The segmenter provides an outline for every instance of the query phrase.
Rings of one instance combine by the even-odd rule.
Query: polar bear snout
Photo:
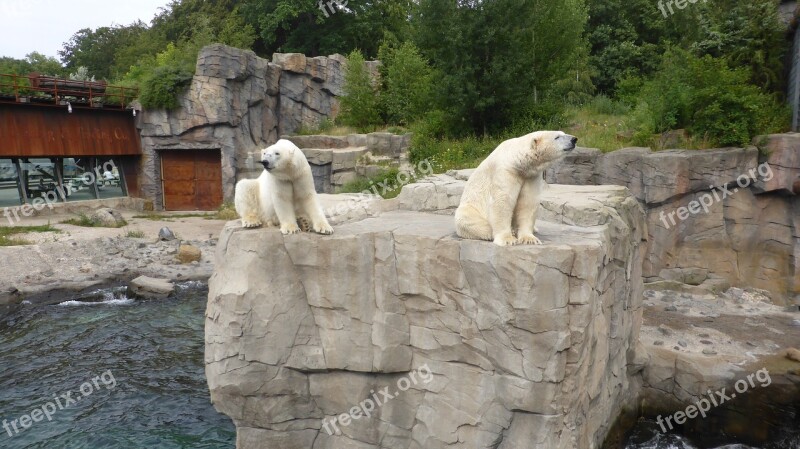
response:
[[[576,148],[576,146],[578,139],[577,137],[566,134],[563,134],[555,138],[560,143],[563,151],[567,152],[571,151]]]
[[[271,164],[270,161],[266,160],[262,160],[261,163],[265,170],[269,171],[273,169],[274,168],[274,164]]]

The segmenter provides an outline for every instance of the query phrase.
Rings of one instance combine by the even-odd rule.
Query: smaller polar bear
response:
[[[541,244],[540,240],[533,234],[540,195],[546,184],[543,178],[543,172],[552,163],[576,147],[577,138],[559,131],[539,131],[502,142],[476,169],[467,182],[458,208],[455,213],[456,231],[459,236],[467,239],[490,240],[501,246],[524,244]]]
[[[265,169],[257,179],[242,180],[237,183],[235,191],[235,208],[242,220],[243,227],[248,228],[262,226],[279,226],[283,234],[292,234],[301,231],[298,221],[315,232],[322,234],[332,234],[333,230],[324,214],[316,193],[311,168],[302,151],[290,141],[282,139],[273,145],[261,151],[261,163]]]

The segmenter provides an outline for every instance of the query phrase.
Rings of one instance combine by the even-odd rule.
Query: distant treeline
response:
[[[117,84],[141,87],[142,103],[151,107],[175,107],[175,95],[190,82],[199,48],[215,41],[254,51],[267,59],[274,52],[298,52],[313,56],[337,53],[353,56],[354,51],[366,59],[398,55],[402,64],[422,64],[414,73],[404,73],[399,64],[382,70],[394,70],[395,84],[378,86],[374,94],[380,97],[367,123],[401,124],[424,121],[435,135],[497,134],[516,127],[529,128],[535,124],[558,125],[565,107],[586,104],[600,95],[627,106],[643,136],[681,127],[719,141],[744,141],[756,133],[784,127],[785,111],[781,104],[786,81],[785,59],[790,43],[778,13],[778,0],[717,0],[686,4],[684,9],[653,0],[323,0],[174,0],[150,22],[78,30],[59,51],[60,61],[32,52],[25,61],[0,57],[0,73],[37,71],[54,75],[90,76]]]

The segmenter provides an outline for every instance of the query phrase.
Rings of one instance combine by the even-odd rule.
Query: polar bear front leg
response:
[[[273,206],[279,222],[281,233],[285,235],[297,233],[300,229],[297,223],[297,219],[293,202],[293,189],[291,181],[276,180],[276,187],[273,191]]]
[[[492,182],[492,190],[489,205],[489,220],[492,230],[494,243],[501,246],[510,246],[515,245],[517,241],[512,232],[512,220],[516,203],[520,190],[522,182],[507,176],[500,176],[495,178],[496,180],[503,179],[499,181]]]
[[[329,235],[333,233],[333,229],[327,221],[316,193],[313,181],[313,176],[309,168],[295,185],[295,192],[298,196],[295,200],[299,203],[301,214],[309,219],[313,231],[320,234]]]
[[[540,174],[533,178],[526,180],[522,187],[514,212],[514,222],[517,226],[517,244],[524,245],[528,244],[539,245],[543,243],[533,234],[536,230],[535,225],[536,216],[539,205],[543,181]]]

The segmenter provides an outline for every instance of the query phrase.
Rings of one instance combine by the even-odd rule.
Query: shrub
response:
[[[644,83],[639,94],[639,100],[634,114],[639,124],[636,140],[643,141],[653,134],[673,129],[686,129],[694,135],[708,139],[719,145],[746,145],[756,134],[780,131],[788,124],[787,109],[779,104],[774,97],[763,92],[760,88],[749,84],[749,74],[746,69],[730,68],[724,59],[709,56],[699,57],[682,50],[671,50],[665,54],[661,67],[654,78]]]
[[[343,124],[367,131],[372,127],[380,123],[377,93],[371,77],[366,67],[364,58],[360,51],[354,50],[348,57],[345,71],[344,88],[344,94],[341,98],[341,112],[339,119]]]
[[[173,109],[179,106],[177,95],[188,87],[193,77],[192,73],[180,67],[174,66],[160,66],[153,70],[151,74],[145,78],[142,84],[140,94],[140,100],[143,107],[156,109],[160,108],[169,109]]]
[[[432,101],[432,94],[433,72],[427,61],[420,54],[417,48],[411,43],[405,42],[396,49],[384,44],[380,49],[379,58],[383,64],[382,73],[383,91],[380,97],[381,106],[386,118],[387,123],[403,125],[407,125],[422,117],[429,108]]]

